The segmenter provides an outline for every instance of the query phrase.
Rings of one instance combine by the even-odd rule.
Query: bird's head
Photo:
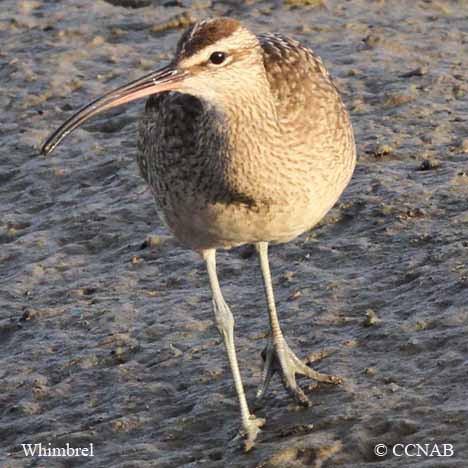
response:
[[[242,91],[247,86],[255,86],[255,81],[259,73],[264,72],[262,50],[256,36],[240,24],[237,20],[226,18],[216,18],[199,22],[185,32],[179,41],[175,59],[172,66],[184,74],[184,78],[177,87],[179,91],[194,95],[206,100],[222,101],[226,97],[234,95]]]
[[[169,65],[109,92],[98,98],[84,107],[71,117],[46,139],[41,148],[43,154],[49,153],[60,143],[63,138],[90,118],[103,111],[150,95],[172,90],[193,95],[212,103],[237,94],[256,83],[264,71],[261,47],[255,35],[250,32],[236,20],[228,18],[215,18],[198,22],[184,32],[178,44],[175,58]]]

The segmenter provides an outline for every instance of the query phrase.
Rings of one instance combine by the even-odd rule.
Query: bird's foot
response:
[[[262,418],[258,418],[251,414],[250,417],[246,424],[243,424],[243,427],[239,434],[244,438],[244,448],[245,452],[250,451],[254,447],[254,443],[257,436],[259,432],[261,432],[260,428],[264,425],[266,420]]]
[[[263,382],[257,393],[257,400],[261,400],[265,394],[272,376],[276,372],[280,374],[284,386],[290,395],[300,404],[307,407],[311,405],[310,401],[301,388],[297,385],[296,378],[296,373],[302,375],[319,382],[334,384],[338,384],[342,383],[342,379],[338,377],[317,372],[306,364],[322,359],[328,353],[314,353],[308,356],[304,361],[298,358],[295,354],[289,347],[283,337],[274,343],[270,340],[262,354],[264,359]]]

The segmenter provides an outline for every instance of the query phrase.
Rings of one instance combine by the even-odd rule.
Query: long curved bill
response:
[[[58,144],[71,132],[93,116],[101,112],[128,102],[161,92],[177,89],[178,85],[187,75],[186,71],[178,69],[173,66],[168,66],[158,71],[153,72],[107,93],[85,106],[67,120],[58,128],[54,132],[49,135],[41,147],[41,153],[45,155],[53,151]]]

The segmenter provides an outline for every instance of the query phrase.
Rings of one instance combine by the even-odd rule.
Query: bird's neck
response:
[[[267,202],[271,197],[271,184],[274,173],[280,164],[283,144],[284,145],[273,99],[269,91],[265,93],[264,89],[269,89],[268,82],[264,85],[239,92],[224,101],[222,105],[216,104],[208,104],[211,108],[207,115],[216,132],[223,137],[216,140],[222,142],[216,152],[219,158],[216,165],[216,169],[219,173],[219,180],[223,180],[230,192],[241,194],[245,199],[257,202]]]

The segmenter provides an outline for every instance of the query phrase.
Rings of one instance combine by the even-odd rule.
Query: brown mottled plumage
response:
[[[312,227],[333,205],[350,178],[355,161],[353,136],[348,117],[334,84],[319,58],[296,41],[276,34],[265,34],[258,37],[258,56],[263,62],[263,83],[257,85],[261,94],[256,101],[247,95],[244,103],[237,105],[239,96],[226,90],[226,104],[234,106],[224,116],[226,125],[220,125],[220,110],[225,103],[220,99],[218,103],[205,102],[191,95],[172,91],[152,96],[148,101],[140,126],[138,163],[142,174],[154,192],[161,216],[179,240],[192,249],[227,248],[238,245],[263,241],[286,242]],[[191,49],[190,34],[185,33],[178,46],[178,50]],[[176,56],[176,62],[186,58]],[[275,119],[278,127],[271,125]],[[237,132],[231,130],[239,125]],[[200,42],[196,36],[192,41]]]
[[[224,18],[222,22],[210,20],[205,20],[194,24],[185,31],[179,40],[176,52],[176,56],[180,59],[192,56],[206,47],[215,43],[220,40],[228,37],[236,31],[240,27],[240,23],[234,19]]]
[[[138,164],[142,175],[153,191],[161,217],[174,234],[183,244],[200,253],[206,262],[212,293],[216,323],[224,339],[240,405],[242,426],[246,449],[250,449],[264,421],[249,412],[236,357],[233,332],[234,318],[223,298],[216,274],[215,249],[252,243],[257,246],[264,283],[270,321],[271,333],[265,353],[264,380],[256,397],[262,398],[275,371],[281,375],[284,386],[299,403],[307,406],[310,402],[296,382],[295,373],[323,382],[340,383],[339,378],[314,371],[295,355],[285,341],[277,317],[267,253],[268,242],[287,242],[314,226],[336,202],[352,176],[356,158],[353,134],[349,118],[338,92],[319,57],[296,41],[277,34],[253,35],[235,19],[217,18],[197,23],[185,32],[179,42],[175,59],[169,66],[115,90],[92,102],[69,119],[47,139],[42,150],[46,153],[54,149],[64,136],[98,112],[149,95],[140,125]]]

